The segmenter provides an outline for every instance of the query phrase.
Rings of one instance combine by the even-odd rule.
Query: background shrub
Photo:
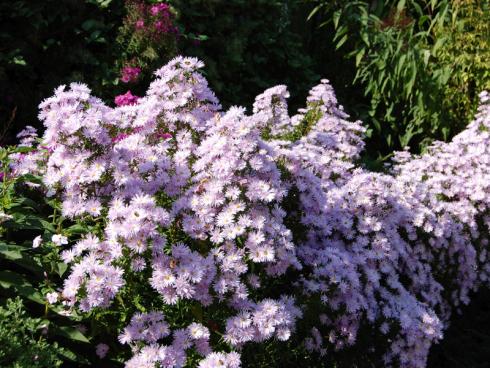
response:
[[[316,1],[310,17],[317,17],[322,20],[327,34],[334,32],[333,43],[342,50],[345,58],[355,61],[356,69],[353,85],[362,88],[366,104],[354,106],[354,113],[370,126],[368,148],[372,157],[383,160],[393,151],[409,146],[417,153],[435,139],[446,141],[461,130],[475,110],[479,92],[490,85],[488,62],[482,61],[488,58],[490,46],[489,34],[490,13],[488,1],[408,0],[370,2],[366,1]]]

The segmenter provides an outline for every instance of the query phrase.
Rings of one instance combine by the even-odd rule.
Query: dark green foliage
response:
[[[151,12],[152,2],[141,0],[125,0],[125,16],[121,26],[118,30],[118,34],[116,40],[119,52],[115,61],[115,68],[120,74],[124,67],[139,67],[142,73],[133,82],[139,82],[136,86],[132,83],[131,87],[137,87],[137,93],[144,93],[153,76],[153,72],[177,55],[177,41],[179,37],[185,37],[185,34],[180,34],[176,23],[175,11],[169,8],[169,11],[165,11],[165,17],[161,12],[153,16]],[[130,88],[124,84],[124,80],[119,80],[122,84],[121,87]],[[165,26],[159,28],[158,29],[158,23]]]
[[[305,30],[304,19],[299,18],[301,30],[296,29],[297,16],[306,16],[297,1],[287,0],[274,1],[262,0],[228,0],[224,1],[208,0],[177,0],[173,2],[178,10],[180,22],[189,33],[196,35],[207,35],[207,40],[199,43],[192,41],[182,45],[181,52],[188,56],[196,56],[204,61],[206,65],[205,72],[212,88],[225,106],[243,104],[250,106],[255,96],[273,85],[286,84],[290,89],[292,96],[299,97],[299,101],[293,101],[293,105],[302,104],[309,88],[318,81],[319,77],[314,71],[314,62],[302,45],[301,33]]]
[[[461,126],[466,126],[477,107],[478,95],[481,91],[490,89],[490,2],[486,0],[460,0],[452,22],[445,29],[440,30],[451,37],[451,41],[442,45],[436,62],[451,66],[451,76],[445,89],[443,110],[448,111],[451,121],[459,121]]]
[[[0,365],[3,367],[24,368],[29,367],[44,367],[48,368],[61,366],[62,362],[60,358],[64,353],[63,349],[59,347],[57,343],[50,344],[42,334],[47,331],[47,323],[40,318],[31,318],[26,312],[21,299],[18,297],[15,299],[8,299],[5,307],[0,306]]]
[[[444,339],[437,345],[433,346],[429,357],[428,368],[486,368],[490,359],[490,291],[487,289],[472,297],[472,302],[467,306],[463,308],[461,315],[454,315],[449,329],[445,332]]]
[[[101,86],[96,92],[100,96],[106,97],[112,94],[112,90],[118,76],[113,68],[114,58],[114,40],[117,34],[117,28],[122,20],[123,12],[122,0],[46,0],[40,1],[22,0],[0,1],[0,128],[0,144],[13,143],[12,135],[28,124],[37,126],[37,106],[43,99],[51,95],[54,88],[61,84],[76,81],[86,82],[93,87]],[[10,124],[9,137],[6,137],[6,129]]]
[[[363,91],[367,104],[356,108],[356,115],[361,117],[370,127],[368,146],[369,154],[384,160],[394,150],[398,150],[408,145],[417,153],[435,139],[447,140],[457,133],[466,125],[473,114],[478,100],[477,94],[490,86],[490,68],[485,60],[490,46],[490,13],[488,1],[410,0],[386,1],[328,1],[318,0],[311,16],[324,20],[327,41],[334,32],[333,42],[345,57],[356,63],[355,87]]]
[[[32,149],[25,147],[16,148],[0,148],[0,212],[0,304],[7,304],[6,309],[0,309],[0,367],[50,367],[59,366],[62,361],[79,364],[88,363],[86,350],[93,351],[88,339],[76,328],[83,320],[75,313],[69,318],[60,314],[61,308],[49,305],[45,295],[56,290],[61,286],[61,278],[67,270],[67,265],[60,259],[58,247],[49,242],[54,233],[77,234],[77,227],[65,222],[60,215],[59,203],[46,197],[36,186],[41,183],[40,177],[29,174],[13,177],[9,169],[9,154],[25,152]],[[33,238],[38,235],[43,237],[43,246],[33,249]],[[42,325],[42,336],[40,329]]]

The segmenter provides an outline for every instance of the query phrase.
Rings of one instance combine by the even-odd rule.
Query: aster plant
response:
[[[471,293],[488,284],[490,269],[488,257],[490,170],[490,96],[482,92],[480,109],[473,122],[449,143],[436,143],[422,157],[400,152],[386,173],[371,173],[358,164],[365,130],[360,121],[350,122],[327,79],[311,90],[305,108],[290,118],[287,105],[288,92],[285,86],[273,87],[257,97],[250,115],[240,106],[224,111],[199,70],[203,65],[198,59],[177,57],[156,72],[145,96],[113,108],[92,96],[87,86],[75,83],[57,88],[54,95],[41,103],[39,117],[45,126],[42,156],[30,157],[31,153],[14,158],[14,172],[34,171],[41,174],[47,194],[61,201],[63,218],[81,225],[81,235],[59,243],[61,258],[70,268],[55,302],[69,313],[82,313],[95,319],[107,340],[97,348],[97,354],[110,357],[117,338],[121,347],[127,345],[125,367],[239,367],[259,346],[293,344],[316,356],[319,366],[340,352],[362,346],[366,353],[376,357],[376,366],[425,367],[430,346],[439,341],[452,313],[469,301]]]

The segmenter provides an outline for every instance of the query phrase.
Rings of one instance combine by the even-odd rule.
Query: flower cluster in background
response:
[[[136,82],[143,71],[147,72],[151,70],[157,60],[170,59],[176,51],[176,41],[180,33],[175,23],[175,14],[169,5],[165,3],[150,4],[142,0],[127,0],[125,5],[126,11],[126,16],[120,29],[117,41],[123,51],[121,66],[121,80],[123,83]]]
[[[120,81],[125,84],[131,83],[134,88],[138,83],[148,78],[149,74],[156,67],[155,63],[170,59],[176,54],[176,43],[180,33],[175,23],[175,15],[168,3],[151,4],[143,0],[127,0],[125,4],[126,15],[120,28],[117,41],[122,51],[121,58],[116,64],[120,67]],[[125,94],[117,95],[114,101],[117,106],[132,104],[137,101],[137,97],[132,95],[131,89]]]
[[[51,240],[60,246],[62,259],[71,266],[62,290],[47,297],[70,311],[93,312],[126,308],[125,303],[134,305],[126,326],[112,336],[133,349],[126,367],[179,367],[189,362],[200,367],[240,367],[240,351],[249,343],[282,343],[296,337],[310,352],[325,356],[359,343],[377,349],[385,366],[424,367],[430,346],[441,338],[450,313],[469,301],[469,293],[490,280],[488,245],[490,197],[490,110],[488,94],[481,94],[481,106],[475,120],[450,143],[436,143],[425,156],[413,157],[405,152],[399,153],[388,174],[372,173],[357,164],[365,130],[360,122],[350,122],[326,79],[311,90],[306,107],[290,118],[287,108],[288,91],[280,85],[257,96],[252,114],[237,106],[224,111],[199,70],[203,65],[198,59],[177,57],[159,70],[144,97],[136,98],[130,93],[115,109],[107,106],[84,85],[61,86],[40,105],[40,117],[46,128],[43,140],[45,160],[15,157],[14,171],[23,170],[24,161],[37,163],[49,193],[62,201],[62,215],[87,227],[80,239],[68,239],[57,233]],[[112,352],[103,344],[96,349],[100,357]],[[374,341],[384,341],[382,346],[369,346]]]
[[[120,79],[123,83],[136,82],[141,72],[141,68],[136,66],[135,67],[129,66],[124,66],[121,71],[121,77]]]

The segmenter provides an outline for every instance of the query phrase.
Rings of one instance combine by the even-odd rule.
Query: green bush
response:
[[[8,299],[5,307],[0,306],[0,343],[2,347],[0,350],[0,365],[3,367],[24,368],[29,367],[60,367],[63,361],[60,358],[64,353],[63,349],[59,347],[57,343],[50,344],[43,336],[43,331],[47,326],[41,318],[31,318],[26,312],[22,300],[18,297],[14,299]]]
[[[294,106],[300,105],[310,86],[318,81],[320,77],[315,71],[315,62],[305,51],[301,34],[305,31],[304,18],[297,19],[298,14],[302,15],[302,5],[293,0],[277,0],[273,1],[263,0],[230,0],[226,1],[204,0],[174,0],[174,5],[179,13],[179,21],[188,33],[197,36],[203,35],[207,36],[204,42],[189,41],[181,43],[180,52],[185,55],[198,57],[206,63],[206,77],[216,94],[222,97],[221,102],[226,106],[235,105],[248,100],[251,104],[255,96],[272,85],[283,84],[290,86],[292,96],[299,96],[297,101],[292,100]]]
[[[355,61],[357,71],[354,80],[354,88],[362,88],[367,103],[366,107],[358,106],[356,113],[370,125],[368,147],[372,154],[384,159],[394,150],[409,146],[415,151],[422,150],[435,139],[447,140],[460,131],[468,122],[475,110],[479,93],[490,85],[490,69],[488,62],[490,35],[489,31],[490,17],[488,1],[408,0],[370,2],[364,1],[321,1],[315,1],[315,6],[310,16],[323,19],[328,32],[336,32],[333,40],[337,48],[342,50],[346,58]]]
[[[76,234],[80,231],[77,225],[66,222],[60,214],[61,209],[58,201],[48,197],[39,189],[41,177],[31,174],[12,175],[10,168],[11,157],[33,151],[31,147],[20,146],[0,149],[0,304],[6,303],[6,309],[0,309],[0,366],[25,367],[46,367],[59,366],[61,361],[80,364],[89,362],[86,357],[93,356],[94,347],[90,347],[88,338],[79,330],[80,324],[84,322],[75,312],[67,317],[61,310],[48,302],[47,295],[57,291],[61,285],[61,277],[69,267],[59,258],[59,248],[49,242],[53,234],[63,233]],[[37,236],[44,246],[35,246],[32,239]],[[42,325],[43,335],[38,330]],[[43,155],[41,150],[39,158]],[[37,355],[39,359],[33,360]]]
[[[453,21],[439,31],[450,36],[450,41],[443,44],[438,54],[437,63],[447,65],[451,68],[451,76],[444,91],[444,102],[443,109],[449,112],[450,120],[460,123],[460,127],[465,126],[470,121],[471,115],[477,109],[478,94],[483,90],[490,90],[490,3],[486,0],[461,0],[456,2],[457,6]]]

